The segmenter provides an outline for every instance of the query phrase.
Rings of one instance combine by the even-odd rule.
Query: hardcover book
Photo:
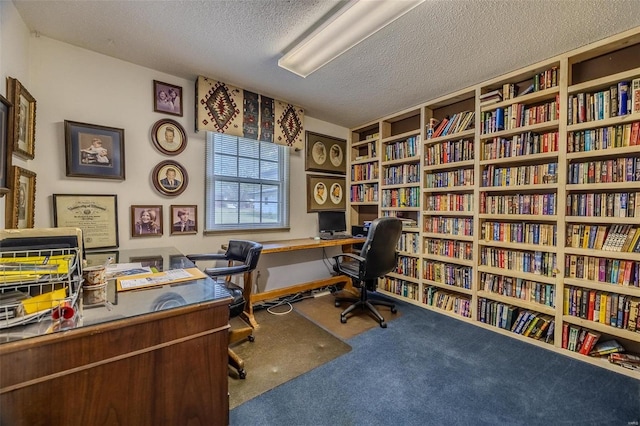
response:
[[[601,342],[595,344],[595,345],[589,354],[591,356],[599,356],[611,354],[611,353],[624,352],[625,348],[615,339],[610,339],[612,340],[608,340]]]

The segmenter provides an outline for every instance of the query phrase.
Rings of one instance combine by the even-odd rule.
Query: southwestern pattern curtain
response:
[[[289,146],[299,150],[304,147],[304,110],[299,107],[226,84],[219,81],[199,76],[196,85],[196,130],[211,131]]]

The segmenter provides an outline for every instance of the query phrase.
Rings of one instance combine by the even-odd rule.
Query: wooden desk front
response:
[[[302,292],[331,285],[344,284],[348,289],[351,285],[351,279],[343,275],[339,275],[320,279],[266,292],[258,293],[253,293],[253,281],[251,277],[244,284],[244,292],[245,300],[249,301],[245,306],[243,317],[247,321],[254,327],[258,326],[253,313],[253,304],[261,301],[273,299],[298,292]],[[341,246],[343,252],[351,252],[354,244],[360,244],[364,242],[366,238],[352,238],[332,240],[316,240],[311,238],[296,239],[260,242],[263,246],[262,255],[312,249]]]

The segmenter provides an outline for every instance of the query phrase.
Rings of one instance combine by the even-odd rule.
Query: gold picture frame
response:
[[[36,178],[36,173],[30,171],[14,165],[11,172],[11,191],[10,196],[6,205],[6,214],[5,225],[7,229],[22,229],[34,227]]]
[[[305,160],[305,170],[335,174],[346,175],[346,140],[337,138],[308,131],[306,131]]]
[[[13,104],[12,130],[11,141],[13,153],[26,159],[34,159],[35,153],[35,135],[36,113],[36,101],[26,88],[16,78],[8,77],[7,82],[7,93],[9,97],[9,101]]]
[[[346,210],[346,181],[345,177],[338,177],[326,175],[315,175],[307,174],[307,212],[327,211],[336,210]]]

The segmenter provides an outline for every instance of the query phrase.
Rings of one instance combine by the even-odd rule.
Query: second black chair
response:
[[[360,287],[360,297],[337,297],[335,303],[338,307],[342,301],[355,302],[341,313],[341,322],[346,323],[348,314],[358,308],[371,313],[379,321],[381,328],[386,328],[387,324],[382,316],[373,305],[381,305],[390,307],[392,313],[396,313],[395,304],[387,301],[370,299],[367,294],[376,290],[378,279],[397,268],[397,254],[396,247],[402,231],[402,224],[399,219],[392,217],[376,218],[370,226],[368,234],[359,256],[352,253],[344,253],[334,257],[335,263],[334,268],[337,272],[351,277],[355,286]]]

